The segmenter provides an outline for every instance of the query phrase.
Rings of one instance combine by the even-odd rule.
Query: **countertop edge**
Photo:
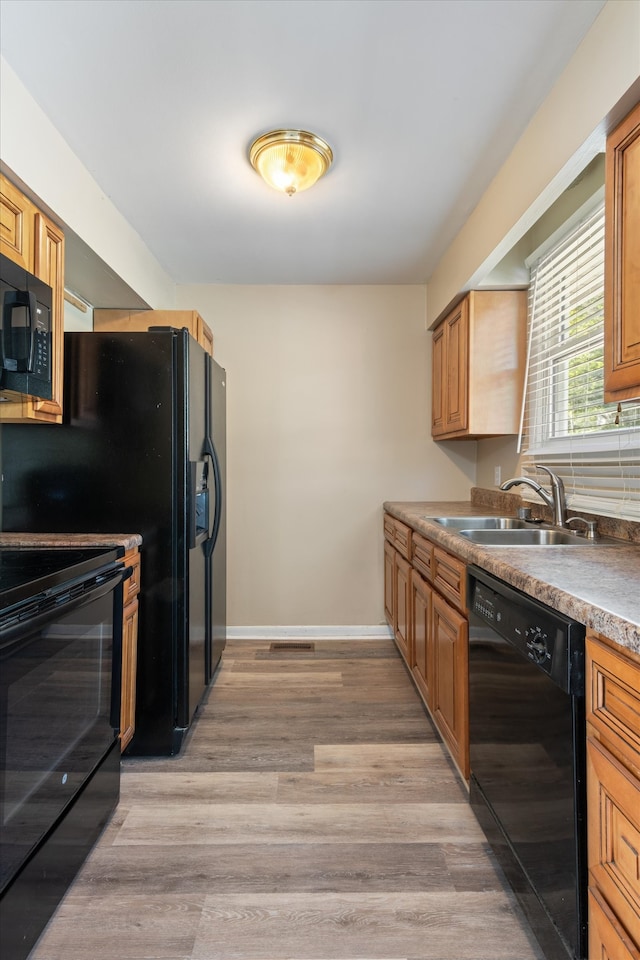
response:
[[[496,516],[502,512],[467,501],[428,501],[418,502],[384,501],[384,510],[469,564],[476,564],[518,589],[580,622],[590,629],[613,641],[621,648],[640,656],[640,622],[621,612],[613,595],[608,603],[605,598],[607,582],[614,582],[618,592],[630,597],[640,595],[640,549],[636,543],[622,541],[611,546],[589,544],[565,547],[485,547],[467,540],[437,523],[428,517],[477,515]],[[579,560],[582,570],[586,562],[588,574],[581,585],[576,585],[575,565],[571,576],[572,562]]]
[[[57,534],[1,532],[0,537],[0,548],[58,548],[82,546],[113,547],[122,547],[126,553],[142,544],[142,535],[135,533],[112,533],[108,534],[78,533],[74,534],[68,533]]]

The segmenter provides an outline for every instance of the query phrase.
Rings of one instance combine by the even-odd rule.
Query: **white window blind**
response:
[[[529,326],[527,375],[520,440],[525,475],[536,475],[535,463],[545,464],[564,479],[568,505],[576,510],[640,521],[640,402],[605,404],[603,400],[604,240],[604,205],[600,201],[532,266],[529,293]]]

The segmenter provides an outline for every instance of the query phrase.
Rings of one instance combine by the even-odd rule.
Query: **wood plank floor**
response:
[[[34,960],[404,960],[544,960],[468,806],[465,789],[437,737],[391,640],[316,640],[314,651],[271,651],[269,642],[237,641],[228,643],[218,676],[181,756],[172,759],[124,760],[120,806],[31,954]]]

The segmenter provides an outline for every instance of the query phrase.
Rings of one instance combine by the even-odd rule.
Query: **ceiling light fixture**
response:
[[[329,145],[322,139],[314,134],[301,130],[280,129],[272,131],[257,138],[252,144],[249,151],[249,158],[253,167],[263,178],[268,185],[291,196],[310,187],[328,171],[333,159],[333,154]]]

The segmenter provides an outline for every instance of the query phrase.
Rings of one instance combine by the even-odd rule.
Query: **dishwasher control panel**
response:
[[[471,631],[475,627],[489,628],[518,650],[520,654],[550,676],[559,686],[575,695],[584,693],[584,626],[478,568],[470,566],[468,570],[468,594]]]

